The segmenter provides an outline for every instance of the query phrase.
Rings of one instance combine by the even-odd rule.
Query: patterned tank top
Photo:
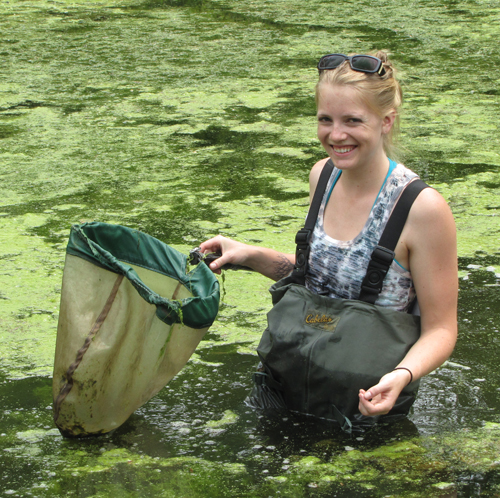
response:
[[[390,168],[364,227],[354,239],[349,241],[334,240],[325,233],[323,221],[325,206],[342,171],[334,168],[325,192],[311,240],[311,250],[308,271],[306,275],[306,287],[313,292],[329,296],[333,298],[358,299],[361,288],[361,283],[365,275],[372,251],[377,245],[394,206],[405,186],[418,175],[402,165],[390,160]],[[384,280],[383,288],[375,304],[401,311],[407,311],[415,298],[415,291],[410,272],[394,260]]]

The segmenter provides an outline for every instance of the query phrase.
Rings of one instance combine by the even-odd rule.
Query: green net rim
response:
[[[220,295],[219,284],[216,277],[206,264],[201,263],[187,274],[187,257],[175,249],[155,238],[140,231],[123,226],[98,222],[90,222],[72,226],[66,252],[112,272],[125,276],[147,302],[156,306],[156,316],[167,324],[182,323],[194,329],[206,328],[212,324],[218,314]],[[148,287],[140,278],[137,273],[130,265],[136,265],[159,273],[177,280],[189,290],[193,297],[176,300],[161,296]]]

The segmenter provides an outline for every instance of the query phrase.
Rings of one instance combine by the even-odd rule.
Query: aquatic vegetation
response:
[[[7,495],[58,496],[125,496],[206,497],[337,496],[500,496],[498,414],[500,242],[498,228],[498,79],[495,72],[497,28],[500,17],[497,2],[486,0],[339,2],[287,0],[13,0],[0,4],[1,81],[0,86],[0,398],[3,402],[0,429],[0,459]],[[206,238],[218,233],[292,252],[295,233],[303,223],[308,203],[308,173],[311,165],[323,156],[316,136],[314,88],[317,58],[328,51],[367,52],[379,47],[390,51],[400,71],[405,97],[400,139],[400,158],[446,197],[457,219],[460,275],[460,340],[450,362],[424,380],[411,420],[415,427],[386,430],[352,439],[293,420],[270,426],[241,405],[251,386],[250,374],[257,362],[255,351],[270,306],[269,281],[250,272],[225,272],[225,294],[218,319],[185,369],[160,394],[134,414],[122,429],[102,439],[65,442],[52,427],[50,387],[65,246],[71,224],[94,220],[127,225],[153,235],[186,254]]]
[[[30,430],[17,433],[4,448],[7,453],[30,458],[33,466],[45,466],[44,493],[39,496],[51,496],[55,492],[71,492],[73,482],[82,482],[84,486],[105,493],[126,493],[131,483],[146,496],[165,496],[180,497],[187,493],[191,496],[230,496],[231,492],[253,497],[267,496],[272,489],[286,496],[308,496],[308,489],[317,489],[320,493],[344,492],[363,496],[363,491],[370,491],[370,496],[397,496],[438,497],[443,490],[455,491],[461,487],[456,484],[457,478],[470,472],[492,475],[485,489],[498,490],[498,480],[494,476],[499,465],[500,433],[499,424],[487,424],[481,429],[435,437],[401,438],[372,447],[367,441],[348,440],[349,445],[335,440],[318,441],[310,450],[311,454],[304,456],[304,451],[291,452],[280,446],[253,445],[252,468],[260,468],[261,478],[255,483],[249,465],[226,457],[222,463],[206,457],[149,455],[136,449],[141,435],[131,433],[137,442],[128,449],[119,443],[119,437],[77,443],[62,441],[55,430]],[[47,447],[57,450],[58,457],[46,456]],[[205,445],[210,448],[214,442],[207,438]],[[128,478],[123,482],[116,478],[125,474]],[[210,432],[207,437],[213,437],[214,433]]]

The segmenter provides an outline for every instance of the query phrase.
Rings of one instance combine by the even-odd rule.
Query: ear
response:
[[[396,117],[396,111],[393,109],[383,118],[382,123],[382,133],[384,134],[388,134],[392,128],[394,124]]]

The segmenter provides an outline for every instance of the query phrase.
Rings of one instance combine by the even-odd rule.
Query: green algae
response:
[[[53,366],[54,342],[58,316],[62,270],[61,252],[48,247],[41,238],[32,235],[29,231],[44,222],[48,216],[28,214],[14,219],[5,217],[0,218],[0,237],[2,241],[0,252],[2,267],[0,274],[0,287],[3,296],[0,335],[2,353],[1,372],[14,378],[29,375],[50,375]]]
[[[354,494],[363,488],[372,492],[371,496],[385,496],[394,492],[398,497],[403,489],[405,496],[438,496],[438,492],[444,489],[456,488],[455,478],[467,472],[487,472],[498,467],[499,463],[483,458],[474,458],[481,442],[498,450],[499,432],[489,427],[470,433],[455,434],[437,438],[422,438],[395,442],[372,449],[362,447],[336,453],[327,459],[314,456],[301,457],[292,455],[285,461],[290,461],[283,473],[264,472],[264,478],[259,484],[251,483],[249,470],[244,464],[236,462],[216,463],[202,458],[186,457],[153,457],[123,448],[97,448],[64,453],[64,457],[68,459],[59,471],[59,485],[72,479],[85,477],[107,493],[116,476],[122,475],[126,468],[130,480],[134,481],[137,489],[147,493],[146,486],[154,485],[154,492],[161,496],[181,496],[189,490],[191,496],[229,496],[230,491],[253,497],[265,496],[276,485],[283,496],[307,496],[307,488],[317,488],[330,493],[345,489]],[[49,459],[46,464],[53,470],[60,466],[60,462]],[[31,452],[33,460],[45,458],[40,452]],[[38,442],[43,438],[38,430],[34,439]],[[452,469],[449,461],[450,457],[457,466]],[[117,488],[126,491],[127,487],[125,483]],[[57,485],[53,482],[51,490],[57,490]],[[26,441],[32,445],[31,434]],[[218,491],[210,491],[212,484]],[[472,451],[473,456],[462,456]],[[230,484],[236,477],[237,483]]]
[[[1,458],[22,458],[29,462],[28,480],[19,489],[21,493],[39,490],[39,479],[30,480],[31,473],[42,478],[46,485],[38,496],[72,495],[76,485],[91,497],[98,492],[105,496],[135,492],[145,496],[172,496],[219,497],[234,496],[267,497],[278,491],[284,496],[308,496],[308,490],[316,489],[330,496],[343,490],[351,495],[362,496],[367,489],[374,497],[392,495],[398,496],[437,497],[443,489],[460,487],[461,478],[471,473],[488,475],[497,471],[499,465],[500,423],[489,423],[478,429],[415,437],[391,432],[377,442],[376,437],[334,438],[320,440],[306,451],[301,448],[304,441],[297,446],[288,446],[294,436],[289,430],[282,444],[269,445],[269,436],[254,430],[249,434],[236,418],[236,413],[229,409],[222,419],[207,423],[194,419],[187,425],[172,421],[170,431],[177,426],[184,439],[196,433],[196,425],[203,432],[207,452],[201,456],[172,455],[160,445],[154,443],[154,434],[148,435],[143,425],[131,426],[113,435],[87,440],[65,440],[53,428],[44,428],[51,413],[35,410],[15,419],[7,413],[12,428],[0,438]],[[219,448],[215,458],[210,456],[210,448],[218,448],[217,443],[224,445],[221,434],[214,431],[222,420],[228,430],[235,425],[234,436],[248,440],[245,451],[253,456],[242,461],[229,449]],[[18,431],[23,426],[30,425],[32,429]],[[218,459],[228,450],[222,461]],[[192,442],[201,440],[194,436]]]
[[[437,190],[445,197],[453,211],[457,227],[458,237],[458,252],[461,257],[470,257],[479,254],[488,254],[494,256],[500,256],[500,233],[497,220],[499,207],[498,196],[500,185],[500,177],[498,172],[492,171],[469,175],[466,181],[457,181],[452,184],[436,185]]]
[[[226,410],[223,415],[221,419],[216,421],[212,420],[207,423],[207,427],[211,428],[219,428],[229,424],[233,424],[237,421],[238,417],[239,416],[230,410]]]

